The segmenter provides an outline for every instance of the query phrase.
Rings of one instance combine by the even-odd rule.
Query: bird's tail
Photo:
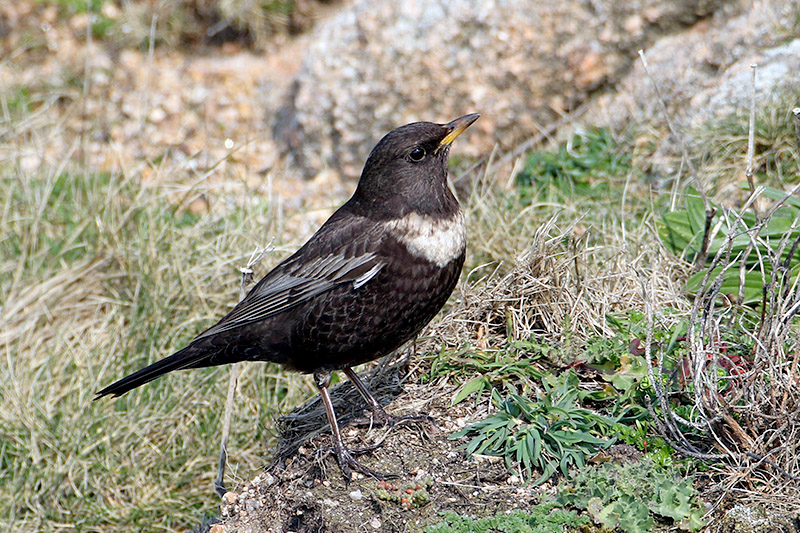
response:
[[[202,366],[208,366],[207,360],[210,356],[207,349],[196,344],[190,344],[189,346],[136,372],[125,377],[97,392],[95,400],[108,395],[118,397],[133,389],[152,381],[164,374],[177,370]]]

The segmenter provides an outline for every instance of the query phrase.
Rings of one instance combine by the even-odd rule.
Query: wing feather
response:
[[[262,320],[291,308],[344,283],[353,283],[354,288],[359,288],[376,275],[384,266],[374,253],[366,253],[349,257],[342,253],[323,256],[307,262],[297,262],[287,261],[268,274],[235,308],[218,323],[199,335],[197,340]]]

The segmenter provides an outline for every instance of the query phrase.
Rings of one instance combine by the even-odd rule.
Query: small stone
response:
[[[166,117],[166,112],[160,107],[155,107],[149,114],[148,118],[150,122],[156,124],[162,122]]]
[[[642,32],[644,25],[644,21],[641,15],[635,13],[625,19],[623,23],[623,26],[626,32],[630,34],[638,34]]]
[[[349,493],[350,498],[354,500],[359,500],[363,498],[362,491],[359,489],[356,490]]]
[[[197,105],[202,103],[206,101],[209,96],[210,91],[207,87],[195,86],[191,91],[189,95],[189,99],[190,103]]]
[[[377,529],[375,530],[380,529],[381,525],[382,525],[380,519],[376,518],[375,516],[369,523],[372,528]]]
[[[226,505],[230,505],[234,504],[237,500],[238,498],[238,494],[234,492],[227,492],[223,495],[223,499]]]
[[[212,526],[211,526],[209,530],[209,533],[226,533],[226,530],[224,526],[220,524],[216,524]]]

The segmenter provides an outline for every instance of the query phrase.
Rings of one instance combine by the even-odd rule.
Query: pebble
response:
[[[356,490],[349,493],[350,498],[354,500],[359,500],[363,498],[362,491],[359,489]]]
[[[381,525],[382,525],[380,519],[376,518],[375,516],[369,523],[372,528],[377,529],[375,530],[380,529]]]
[[[148,118],[150,122],[156,124],[162,122],[166,117],[166,112],[160,107],[155,107],[149,114]]]

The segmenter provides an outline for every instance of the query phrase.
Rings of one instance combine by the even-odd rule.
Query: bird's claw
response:
[[[352,472],[356,471],[379,480],[385,480],[399,477],[397,474],[383,473],[376,471],[359,463],[352,455],[369,451],[369,447],[364,449],[350,450],[346,448],[334,447],[334,451],[339,466],[345,479],[349,483],[352,479]]]

